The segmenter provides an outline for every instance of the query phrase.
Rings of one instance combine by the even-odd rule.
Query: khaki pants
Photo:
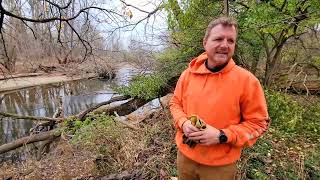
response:
[[[179,151],[178,152],[177,159],[177,163],[179,180],[235,180],[236,178],[237,168],[235,163],[229,165],[221,166],[211,166],[203,165],[191,160],[186,157]]]

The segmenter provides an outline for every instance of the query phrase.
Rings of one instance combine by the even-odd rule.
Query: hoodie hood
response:
[[[191,73],[200,74],[218,74],[223,73],[221,74],[228,72],[235,66],[235,62],[231,58],[228,63],[223,69],[218,72],[214,73],[207,69],[205,65],[205,62],[208,58],[206,52],[205,52],[200,55],[192,60],[189,65],[188,69],[189,69]]]

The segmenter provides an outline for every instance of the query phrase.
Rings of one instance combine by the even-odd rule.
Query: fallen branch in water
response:
[[[62,132],[60,132],[56,130],[52,130],[50,131],[44,132],[37,134],[32,135],[18,139],[14,141],[0,146],[0,154],[13,150],[24,145],[36,142],[47,140],[53,138],[59,137],[61,133]]]
[[[42,121],[48,121],[59,122],[63,120],[63,118],[55,118],[45,117],[29,116],[23,116],[15,114],[9,113],[0,112],[0,116],[7,117],[11,117],[17,119],[33,120]]]

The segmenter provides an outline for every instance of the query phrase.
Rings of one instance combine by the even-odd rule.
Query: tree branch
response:
[[[236,3],[246,8],[246,9],[250,9],[250,7],[243,2],[239,2],[237,1]]]
[[[64,6],[62,7],[57,4],[52,2],[48,0],[42,0],[58,8],[58,9],[62,9],[60,10],[68,8],[71,4],[72,2],[72,0],[69,0],[69,1],[66,6]]]
[[[54,138],[60,136],[61,132],[60,132],[56,130],[53,130],[49,131],[33,135],[32,135],[18,139],[12,142],[5,144],[1,145],[0,148],[0,154],[13,150],[24,145],[28,144],[45,140],[52,138]]]
[[[23,20],[21,20],[25,26],[29,28],[32,32],[35,39],[37,39],[36,35],[33,29]]]
[[[104,105],[105,105],[109,104],[113,102],[126,100],[130,97],[126,96],[116,96],[105,102],[100,103],[91,108],[88,109],[84,111],[77,115],[77,117],[81,120],[83,120],[85,116],[85,115],[98,108]]]
[[[34,120],[43,121],[49,121],[58,122],[62,120],[62,118],[56,118],[44,117],[28,116],[21,116],[16,114],[8,113],[0,112],[0,116],[6,117],[10,117],[18,119]]]
[[[97,9],[103,11],[105,11],[109,13],[115,14],[119,16],[123,16],[112,10],[102,8],[94,6],[87,7],[80,10],[79,10],[77,14],[72,17],[66,18],[62,18],[59,14],[59,17],[46,18],[42,19],[35,19],[19,16],[10,12],[3,8],[3,7],[0,3],[0,9],[1,13],[11,17],[13,17],[17,19],[26,21],[30,22],[41,23],[45,23],[59,20],[60,21],[68,21],[76,19],[79,15],[87,10],[92,9]]]
[[[133,7],[134,8],[142,12],[149,14],[150,12],[143,10],[137,7],[130,4],[127,4],[124,0],[120,0],[121,2],[127,6]]]

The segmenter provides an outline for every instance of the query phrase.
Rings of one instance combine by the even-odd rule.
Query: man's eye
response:
[[[230,43],[234,43],[234,40],[232,39],[228,39],[229,44]]]
[[[216,39],[213,40],[215,41],[222,41],[224,39],[220,38],[216,38]]]

